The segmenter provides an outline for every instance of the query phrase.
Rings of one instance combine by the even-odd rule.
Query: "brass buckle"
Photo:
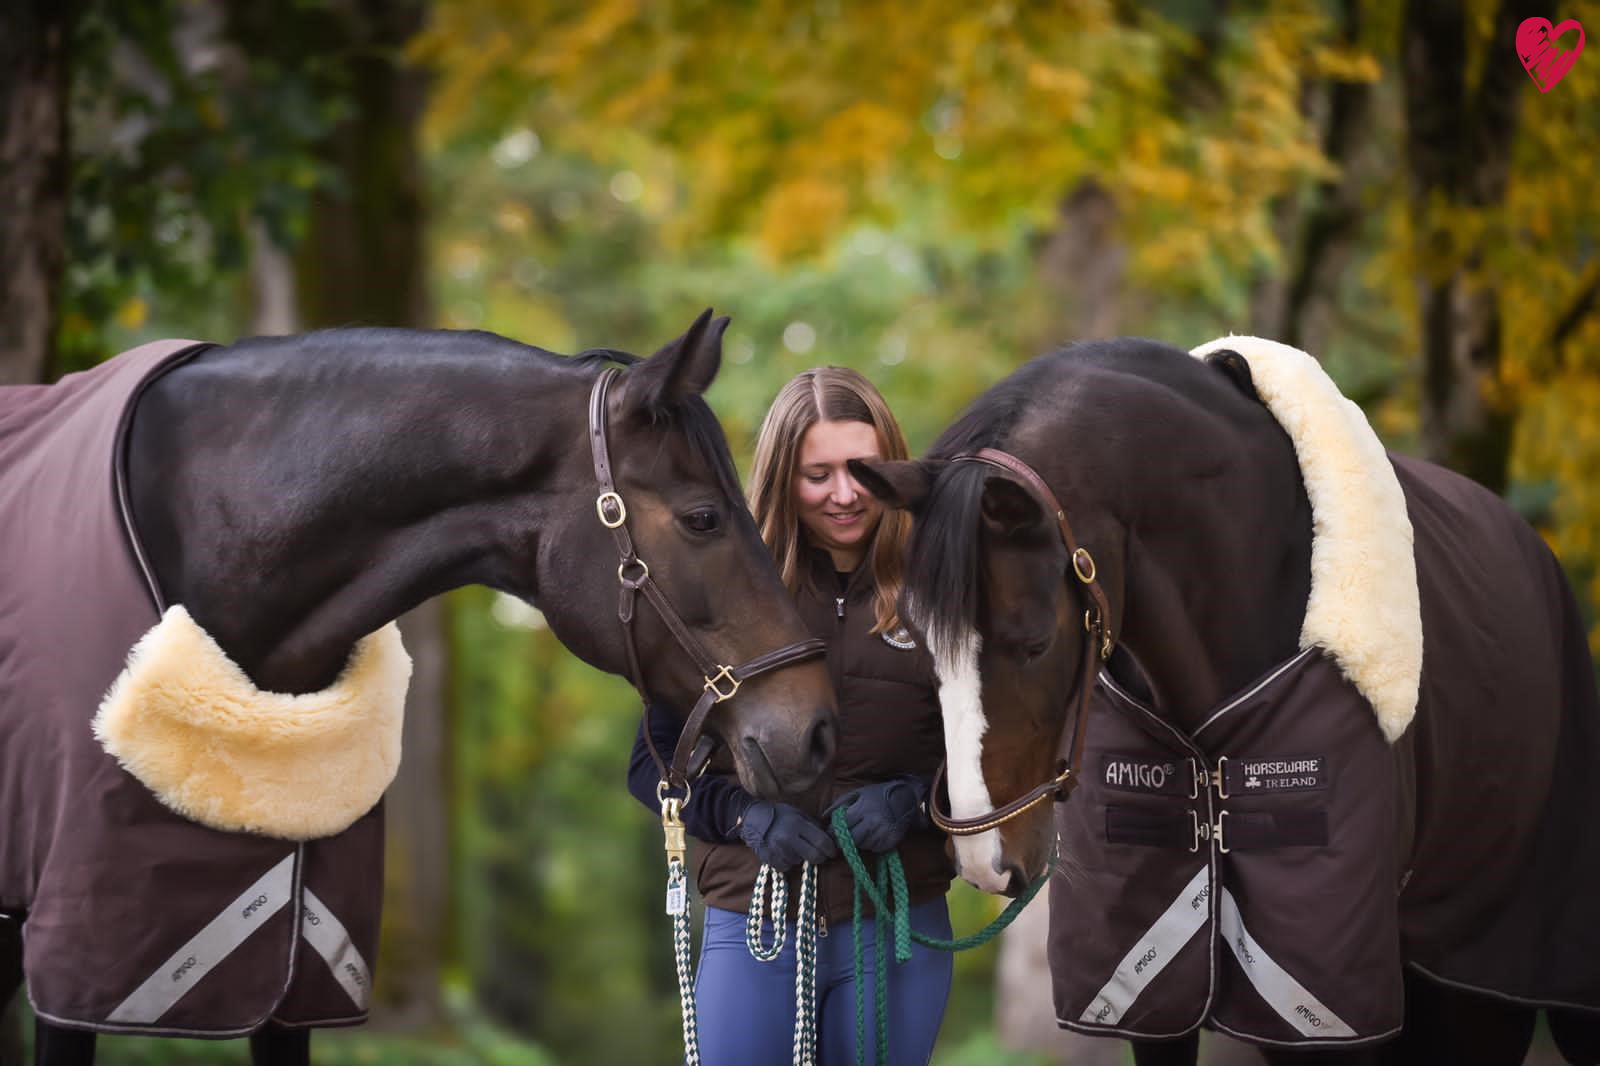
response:
[[[720,666],[718,673],[704,679],[704,689],[713,693],[715,697],[715,702],[721,702],[731,698],[737,693],[742,682],[732,674],[732,666]],[[719,687],[719,682],[727,681],[731,687],[724,693]]]
[[[1091,584],[1095,581],[1097,572],[1095,562],[1088,551],[1080,547],[1074,551],[1072,559],[1074,570],[1081,582],[1085,584]],[[1087,567],[1087,572],[1085,572],[1085,563]]]
[[[604,526],[609,529],[616,529],[625,523],[627,516],[626,507],[619,494],[614,491],[607,491],[598,496],[596,500],[596,509],[598,517]],[[616,516],[614,520],[608,517],[607,510],[608,505],[613,507]]]

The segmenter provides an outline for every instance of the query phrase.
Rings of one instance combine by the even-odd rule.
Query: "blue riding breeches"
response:
[[[781,956],[769,963],[752,958],[745,940],[746,915],[708,906],[696,983],[700,1049],[703,1066],[778,1066],[791,1062],[795,1003],[795,930],[789,926]],[[894,1066],[925,1066],[931,1058],[951,987],[954,955],[913,943],[912,957],[905,964],[894,963],[892,945],[885,945],[888,974],[889,1062]],[[817,938],[817,1034],[819,1058],[823,1066],[849,1066],[856,1062],[856,1015],[851,926],[841,923]],[[876,1045],[875,964],[873,952],[875,922],[863,924],[866,1042],[862,1061],[872,1063]],[[911,908],[910,927],[926,935],[949,939],[951,930],[947,904],[943,897]],[[763,942],[771,943],[771,926],[763,930]]]

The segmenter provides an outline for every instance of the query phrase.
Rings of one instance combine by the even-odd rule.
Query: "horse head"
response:
[[[680,337],[629,367],[592,395],[590,434],[595,464],[570,486],[567,520],[546,524],[539,547],[541,600],[553,630],[576,653],[606,670],[632,677],[642,696],[685,713],[709,700],[703,728],[729,747],[745,787],[762,795],[795,795],[809,788],[831,761],[835,740],[833,692],[817,646],[804,659],[767,672],[752,667],[768,654],[811,641],[749,513],[721,428],[701,396],[717,372],[726,317],[713,320],[708,310]],[[624,353],[606,352],[607,357],[630,360]]]
[[[1294,613],[1295,581],[1274,580],[1271,566],[1251,571],[1250,561],[1271,562],[1297,540],[1286,533],[1304,496],[1285,440],[1250,450],[1257,437],[1281,434],[1229,365],[1208,366],[1175,349],[1142,340],[1075,345],[1034,361],[981,396],[920,461],[852,465],[857,481],[888,505],[911,510],[915,516],[902,613],[934,655],[945,725],[949,811],[960,875],[982,890],[1013,895],[1046,871],[1057,844],[1051,799],[1067,796],[1075,738],[1098,670],[1107,667],[1139,692],[1150,692],[1179,723],[1292,642],[1296,626],[1272,629]],[[989,448],[1018,461],[1019,469],[980,460]]]

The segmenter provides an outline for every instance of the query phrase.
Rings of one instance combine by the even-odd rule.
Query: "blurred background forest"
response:
[[[1584,57],[1546,94],[1530,81],[1512,43],[1524,17],[1573,18],[1600,34],[1600,0],[1529,5],[1511,0],[1085,0],[1055,3],[702,0],[9,0],[0,9],[0,383],[51,380],[155,336],[217,339],[353,323],[488,329],[559,352],[603,345],[649,354],[709,305],[733,316],[721,375],[710,393],[743,470],[766,403],[795,371],[823,362],[856,366],[881,384],[918,452],[979,392],[1030,357],[1070,338],[1139,333],[1189,348],[1228,331],[1274,336],[1316,353],[1394,449],[1434,457],[1502,492],[1548,536],[1595,619],[1600,563],[1600,54]],[[416,667],[401,778],[392,789],[384,940],[373,1024],[313,1041],[319,1063],[669,1064],[680,1054],[658,826],[622,787],[638,706],[626,682],[594,673],[562,650],[527,605],[471,588],[426,605],[404,623]],[[1055,1034],[1034,931],[962,957],[938,1063],[1118,1062]],[[103,1038],[105,1063],[244,1062],[244,1046]],[[994,902],[957,889],[956,924],[969,931],[995,913]],[[1,1036],[14,1049],[32,1026],[14,1009]]]

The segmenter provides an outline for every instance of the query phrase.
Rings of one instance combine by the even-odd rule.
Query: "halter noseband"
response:
[[[1098,581],[1096,564],[1089,552],[1078,544],[1063,509],[1043,479],[1021,459],[998,449],[986,448],[975,453],[953,456],[952,462],[979,462],[1013,473],[1055,520],[1072,562],[1073,572],[1094,603],[1084,613],[1084,624],[1090,638],[1086,641],[1076,711],[1069,731],[1065,724],[1058,746],[1057,771],[1054,776],[1011,802],[977,817],[958,819],[945,815],[938,809],[937,794],[947,766],[941,763],[929,795],[928,810],[932,823],[952,836],[974,835],[996,828],[1017,817],[1048,798],[1064,802],[1077,784],[1086,735],[1086,720],[1093,687],[1093,670],[1097,656],[1102,660],[1109,658],[1113,646],[1108,599]]]
[[[612,532],[620,557],[618,578],[621,589],[618,611],[623,630],[630,679],[648,708],[648,700],[632,625],[636,594],[642,591],[677,641],[703,674],[703,690],[688,716],[669,766],[656,749],[647,727],[643,732],[662,775],[663,787],[688,788],[691,759],[713,706],[736,695],[743,681],[778,668],[824,654],[826,642],[813,638],[795,642],[734,667],[717,663],[698,642],[662,590],[651,577],[648,565],[637,553],[627,530],[628,511],[614,483],[606,436],[607,394],[610,384],[622,371],[607,367],[592,386],[589,409],[589,429],[595,473],[599,491],[594,505],[601,523]]]

